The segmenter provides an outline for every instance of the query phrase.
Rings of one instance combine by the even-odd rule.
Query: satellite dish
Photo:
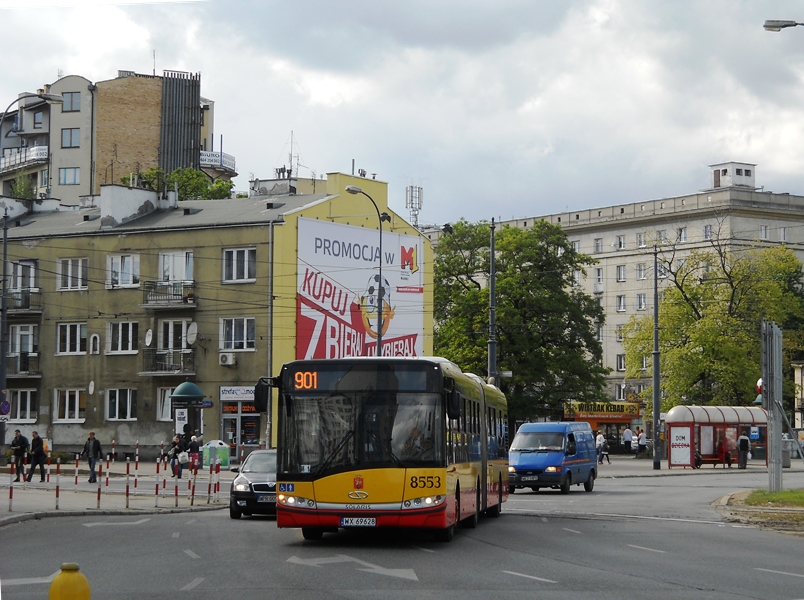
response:
[[[92,380],[91,382],[90,380],[88,387],[88,391],[89,395],[92,395],[94,392],[95,387],[94,380]]]
[[[148,348],[151,345],[153,337],[153,333],[151,329],[148,329],[145,336],[145,344]]]
[[[191,322],[187,329],[187,343],[192,346],[196,342],[198,333],[197,331],[198,327],[196,322]]]

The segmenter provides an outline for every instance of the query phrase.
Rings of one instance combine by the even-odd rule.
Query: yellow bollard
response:
[[[89,583],[87,579],[83,574],[79,572],[79,565],[75,563],[64,563],[61,567],[61,572],[56,576],[51,584],[49,592],[49,600],[90,600],[91,596]]]

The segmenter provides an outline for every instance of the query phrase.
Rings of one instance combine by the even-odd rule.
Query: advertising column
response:
[[[230,459],[238,459],[241,445],[245,445],[245,454],[259,447],[260,439],[260,415],[254,407],[254,386],[220,386],[220,398],[222,413],[223,440],[229,447]]]

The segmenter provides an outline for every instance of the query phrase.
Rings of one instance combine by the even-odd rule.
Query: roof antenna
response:
[[[153,76],[157,75],[156,74],[156,62],[155,49],[152,50],[153,60]]]

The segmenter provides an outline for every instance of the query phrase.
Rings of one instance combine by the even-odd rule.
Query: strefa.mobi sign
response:
[[[377,277],[380,255],[378,230],[302,218],[298,222],[297,339],[296,357],[330,359],[353,356],[371,356],[376,354],[377,326],[377,310],[383,310],[382,352],[384,356],[421,356],[423,348],[424,299],[423,254],[422,237],[383,232],[382,267],[382,281]],[[379,307],[379,286],[383,286],[383,306]]]

